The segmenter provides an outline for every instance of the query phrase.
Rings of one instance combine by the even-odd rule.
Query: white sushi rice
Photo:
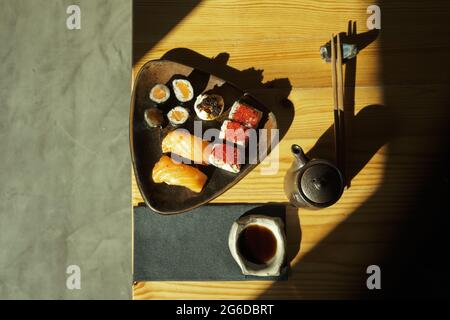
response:
[[[174,125],[179,125],[185,123],[189,117],[189,113],[187,109],[183,107],[179,106],[176,106],[167,113],[167,117],[170,123]],[[179,117],[181,114],[181,118],[174,117],[176,113]]]
[[[237,165],[233,164],[229,164],[224,162],[224,161],[216,159],[214,156],[215,155],[210,155],[209,158],[209,163],[216,167],[226,171],[234,173],[238,173],[240,170],[240,169]]]
[[[180,79],[176,79],[172,81],[172,84],[173,88],[176,98],[181,102],[186,102],[192,100],[194,96],[194,92],[193,88],[191,84],[188,80]],[[179,87],[179,84],[184,84],[188,87],[189,93],[187,97],[185,97],[182,91]]]
[[[170,95],[170,91],[168,87],[166,85],[162,84],[155,84],[157,85],[153,86],[149,94],[150,99],[155,102],[158,103],[163,103],[167,101],[169,99]],[[155,96],[156,92],[156,90],[162,90],[165,92],[165,96],[163,98],[159,98]]]

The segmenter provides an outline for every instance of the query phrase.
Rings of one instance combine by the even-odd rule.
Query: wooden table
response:
[[[300,220],[301,236],[300,249],[291,261],[292,273],[287,282],[152,282],[138,283],[133,286],[133,299],[243,299],[266,298],[357,298],[366,293],[366,266],[382,263],[395,241],[398,229],[406,219],[422,180],[434,163],[439,141],[448,135],[442,130],[446,126],[449,74],[432,72],[432,67],[439,65],[447,71],[449,46],[442,42],[450,38],[449,29],[441,15],[449,12],[449,2],[418,4],[408,2],[392,4],[382,2],[382,30],[380,36],[360,52],[357,58],[354,105],[355,121],[350,124],[349,167],[365,164],[352,180],[350,187],[336,205],[319,211],[299,210],[288,215],[288,236],[299,232],[290,221]],[[234,187],[216,199],[213,203],[252,202],[286,202],[283,192],[283,177],[292,160],[289,147],[294,143],[300,144],[306,151],[310,150],[333,123],[330,65],[321,61],[318,48],[329,40],[330,33],[347,32],[348,20],[358,21],[358,33],[366,32],[367,7],[375,2],[364,0],[324,1],[247,1],[134,1],[134,75],[147,60],[159,58],[171,48],[186,47],[211,58],[222,52],[229,53],[229,65],[241,70],[249,68],[263,69],[264,81],[287,77],[293,87],[289,97],[295,108],[295,118],[288,132],[279,144],[280,170],[276,176],[261,176],[258,167]],[[414,71],[410,64],[426,53],[432,53],[436,60],[429,62],[429,69],[416,63]],[[133,177],[132,182],[132,205],[143,202]],[[297,243],[289,242],[290,251],[297,249]],[[435,33],[436,37],[426,36]]]

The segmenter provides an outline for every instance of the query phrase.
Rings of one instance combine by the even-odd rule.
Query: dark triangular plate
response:
[[[154,60],[146,63],[138,73],[133,90],[130,109],[130,145],[132,161],[137,184],[145,202],[151,209],[162,214],[172,214],[185,212],[208,202],[220,195],[235,184],[251,171],[262,159],[254,159],[252,164],[247,163],[241,167],[241,171],[236,174],[228,172],[212,166],[199,166],[197,167],[209,177],[201,193],[196,193],[184,187],[176,186],[170,186],[164,183],[154,183],[151,177],[153,167],[162,155],[161,144],[163,137],[173,128],[167,125],[162,128],[149,128],[144,121],[144,111],[155,104],[149,99],[149,90],[157,83],[169,84],[174,77],[185,77],[192,83],[194,90],[194,99],[185,105],[191,112],[191,119],[183,126],[193,133],[193,121],[196,117],[193,108],[195,97],[205,91],[211,90],[223,96],[225,101],[225,112],[218,121],[202,122],[203,131],[212,127],[219,129],[222,121],[227,117],[229,109],[234,101],[241,99],[247,102],[263,112],[260,128],[268,123],[277,123],[271,121],[267,121],[270,110],[250,95],[234,85],[206,72],[178,63],[166,60]],[[168,102],[159,107],[165,112],[172,107],[178,104],[174,98],[170,98]]]

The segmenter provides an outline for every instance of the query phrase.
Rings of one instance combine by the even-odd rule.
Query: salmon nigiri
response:
[[[155,165],[152,172],[152,178],[155,183],[164,183],[171,185],[183,186],[197,193],[201,191],[207,179],[206,175],[198,169],[188,165],[174,162],[170,157],[163,155],[160,159]]]
[[[200,164],[208,164],[208,159],[211,152],[211,149],[208,141],[203,140],[199,137],[195,136],[191,134],[186,130],[181,129],[172,131],[166,135],[162,142],[162,152],[166,153],[170,152]]]

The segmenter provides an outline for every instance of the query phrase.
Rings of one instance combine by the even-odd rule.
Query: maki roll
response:
[[[229,144],[223,143],[225,144],[217,144],[213,146],[212,151],[209,157],[209,163],[221,169],[234,173],[238,173],[240,170],[240,154],[239,149]]]
[[[229,120],[225,120],[222,125],[219,136],[220,139],[225,140],[231,143],[235,143],[241,146],[245,146],[249,138],[248,131],[247,133],[248,128],[240,124],[240,123]]]
[[[250,106],[245,103],[238,101],[236,101],[233,105],[230,111],[229,118],[234,121],[238,122],[244,125],[249,128],[256,128],[260,121],[262,116],[262,112]]]
[[[150,99],[156,103],[160,104],[165,102],[169,99],[170,95],[170,91],[168,87],[166,85],[162,84],[157,84],[151,88],[149,95]]]
[[[189,111],[185,108],[180,106],[176,106],[167,113],[167,117],[170,123],[175,126],[183,124],[188,120],[189,116]]]
[[[155,107],[152,107],[144,111],[144,117],[145,121],[149,127],[153,128],[156,127],[160,127],[162,124],[164,119],[162,113],[159,109]]]
[[[224,102],[223,98],[219,95],[213,94],[206,94],[198,96],[194,105],[194,108],[197,115],[201,120],[205,120],[207,121],[214,120],[222,114],[224,107]]]
[[[181,102],[187,102],[193,99],[194,95],[194,91],[192,86],[190,82],[188,80],[182,79],[176,79],[172,81],[172,84],[173,88],[176,98]]]

